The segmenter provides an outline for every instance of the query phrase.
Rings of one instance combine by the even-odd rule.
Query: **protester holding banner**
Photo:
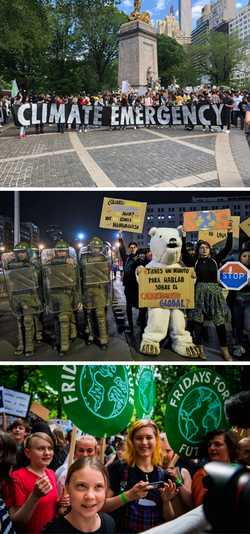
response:
[[[108,512],[113,512],[119,534],[131,534],[143,531],[170,520],[174,518],[174,512],[170,501],[177,493],[176,485],[170,480],[165,471],[160,465],[161,458],[160,437],[159,429],[153,421],[145,419],[136,421],[129,427],[125,451],[123,457],[125,461],[118,461],[109,466],[110,488],[104,509]]]
[[[247,342],[246,346],[249,353],[250,345],[250,285],[248,284],[244,286],[244,287],[237,291],[229,291],[227,302],[231,311],[234,340],[233,355],[236,357],[240,357],[246,352],[244,346],[244,330],[247,338]],[[239,256],[239,261],[250,270],[250,242],[246,242],[242,247]]]
[[[222,429],[218,429],[207,434],[204,441],[205,455],[208,461],[231,463],[236,461],[237,455],[237,441],[235,435],[230,431],[226,431]],[[207,491],[203,483],[204,477],[207,475],[205,470],[202,466],[195,474],[192,480],[192,490],[193,502],[196,507],[202,504],[204,496]]]
[[[134,334],[133,315],[133,307],[138,309],[138,301],[139,297],[138,292],[138,283],[136,277],[136,268],[141,265],[145,266],[148,262],[145,256],[143,258],[139,253],[137,242],[131,241],[128,245],[128,255],[124,243],[121,232],[119,235],[119,250],[123,264],[124,273],[123,278],[124,291],[126,299],[126,309],[128,322],[131,334]],[[146,322],[146,308],[139,308],[138,322],[143,333]]]
[[[25,452],[29,460],[28,466],[19,469],[11,474],[14,484],[14,505],[11,511],[12,519],[17,525],[24,529],[25,534],[40,534],[42,527],[55,517],[57,510],[58,498],[55,475],[53,471],[47,467],[52,462],[54,445],[53,441],[46,433],[38,432],[28,437],[25,444]],[[59,504],[65,504],[62,500]]]
[[[195,307],[192,313],[192,318],[194,322],[195,341],[200,347],[201,354],[205,357],[202,341],[203,339],[203,324],[205,319],[211,320],[215,325],[220,344],[221,350],[224,360],[229,361],[233,359],[229,352],[227,344],[227,340],[225,324],[225,302],[222,290],[217,281],[217,272],[221,261],[225,258],[232,248],[232,222],[230,221],[228,228],[227,238],[225,246],[219,253],[213,255],[210,244],[206,241],[198,241],[194,256],[190,254],[186,246],[186,233],[182,226],[180,229],[183,238],[182,251],[182,259],[185,265],[189,267],[194,266],[196,274]]]
[[[70,500],[70,511],[64,516],[56,519],[43,530],[43,534],[75,534],[82,532],[86,534],[94,532],[96,534],[115,534],[115,528],[114,520],[108,514],[101,512],[105,502],[108,485],[108,479],[106,469],[99,460],[92,458],[82,458],[72,464],[68,472],[66,480],[66,487]]]

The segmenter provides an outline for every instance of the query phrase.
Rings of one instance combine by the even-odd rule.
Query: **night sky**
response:
[[[250,192],[207,191],[208,190],[192,191],[138,191],[107,191],[25,191],[20,193],[21,222],[32,222],[39,226],[41,235],[41,239],[45,239],[45,231],[48,226],[54,224],[61,227],[64,234],[64,238],[72,242],[79,232],[83,232],[86,239],[94,235],[98,235],[106,240],[113,241],[117,232],[110,232],[109,230],[99,229],[99,223],[103,197],[125,198],[131,200],[154,203],[189,202],[193,196],[211,197],[232,196],[248,196],[250,201]],[[13,217],[14,196],[14,192],[0,192],[0,214]]]

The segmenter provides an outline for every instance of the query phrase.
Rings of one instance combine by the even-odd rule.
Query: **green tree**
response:
[[[176,72],[176,79],[178,84],[182,86],[195,86],[199,84],[199,71],[195,63],[195,59],[193,47],[189,45],[183,47],[184,53],[183,61],[179,66]]]
[[[77,40],[77,48],[78,56],[85,59],[89,68],[95,75],[96,88],[100,90],[107,86],[110,73],[116,68],[115,62],[118,56],[118,32],[121,24],[128,20],[127,16],[116,8],[120,2],[109,0],[74,0],[75,4]]]
[[[157,35],[158,61],[159,76],[161,80],[161,84],[166,87],[174,81],[178,75],[179,69],[184,62],[185,58],[185,53],[183,48],[176,40],[164,35]]]
[[[196,62],[201,75],[208,75],[212,83],[216,85],[229,85],[233,71],[242,58],[243,50],[243,44],[236,35],[230,35],[220,32],[209,32],[206,43],[196,48]]]
[[[50,11],[49,0],[1,0],[0,7],[0,20],[4,22],[1,26],[0,45],[0,67],[5,79],[10,80],[16,78],[20,87],[30,88],[40,81],[43,76],[43,66],[46,55],[46,51],[50,38],[49,9]]]

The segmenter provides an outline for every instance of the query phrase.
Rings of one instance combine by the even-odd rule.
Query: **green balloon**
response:
[[[134,406],[134,388],[132,372],[130,366],[112,365],[99,365],[73,366],[72,365],[60,367],[60,379],[61,383],[60,392],[62,405],[67,415],[74,424],[81,430],[98,437],[110,436],[120,432],[127,427],[132,417]]]
[[[199,449],[204,437],[209,432],[221,428],[229,428],[229,424],[224,412],[224,401],[231,396],[223,377],[210,369],[199,367],[201,368],[183,375],[174,386],[169,394],[166,407],[165,420],[165,428],[169,442],[174,451],[182,456],[193,457],[197,457],[199,453]]]
[[[156,391],[153,367],[149,366],[139,366],[136,371],[134,378],[135,386],[135,405],[136,417],[139,419],[148,419],[152,417],[154,412]]]

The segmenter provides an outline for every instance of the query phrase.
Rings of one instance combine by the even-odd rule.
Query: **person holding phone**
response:
[[[25,453],[29,460],[29,464],[25,467],[18,469],[11,474],[14,484],[14,505],[11,509],[11,515],[13,522],[17,525],[18,531],[27,534],[40,534],[43,526],[55,517],[57,510],[58,498],[55,475],[53,471],[48,467],[53,458],[54,450],[54,444],[52,439],[49,435],[42,432],[37,432],[27,437],[25,444]],[[58,503],[63,506],[63,502]]]
[[[129,430],[122,461],[120,460],[110,465],[108,469],[110,482],[110,488],[104,508],[105,512],[112,512],[116,523],[118,534],[132,534],[146,530],[170,520],[175,517],[171,501],[178,492],[175,484],[167,475],[164,469],[160,467],[161,451],[159,430],[153,420],[145,420],[134,421]]]

